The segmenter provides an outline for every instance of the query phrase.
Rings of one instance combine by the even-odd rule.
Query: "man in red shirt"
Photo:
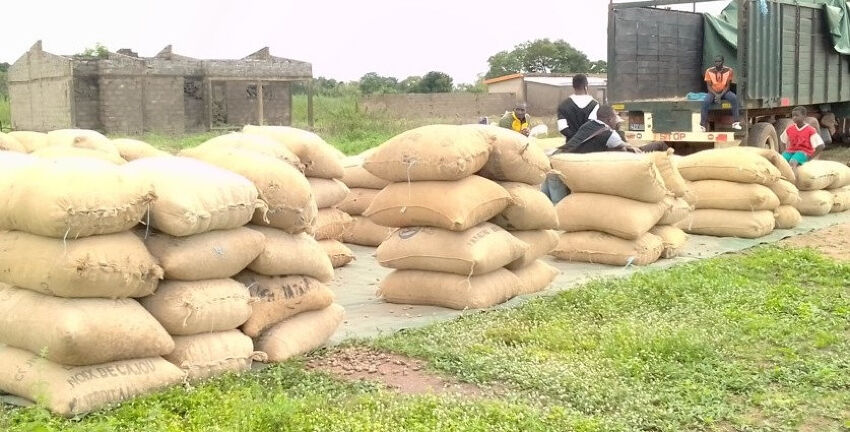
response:
[[[739,106],[736,94],[729,89],[734,78],[734,73],[733,69],[724,65],[725,58],[721,55],[715,56],[715,66],[706,70],[704,77],[707,86],[708,92],[705,98],[701,112],[701,119],[700,124],[702,132],[706,131],[708,124],[708,113],[712,104],[720,104],[722,100],[726,100],[730,102],[732,110],[733,118],[732,128],[736,130],[742,129],[739,119]]]
[[[797,106],[792,111],[792,119],[794,123],[788,126],[784,132],[780,135],[780,140],[785,146],[785,151],[781,154],[790,164],[796,176],[797,167],[816,157],[824,147],[824,142],[815,128],[806,122],[807,111],[805,107]]]

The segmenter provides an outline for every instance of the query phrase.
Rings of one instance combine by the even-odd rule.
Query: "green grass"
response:
[[[451,431],[578,430],[582,431],[781,430],[850,430],[850,268],[807,250],[761,248],[751,253],[703,261],[663,271],[645,271],[626,279],[600,280],[550,298],[535,300],[515,309],[483,312],[418,330],[406,331],[365,344],[426,359],[431,367],[463,380],[500,389],[495,395],[479,399],[398,395],[365,383],[344,383],[319,373],[304,371],[300,362],[290,362],[249,375],[224,377],[192,388],[176,388],[74,421],[56,418],[39,408],[0,410],[0,430],[9,431],[418,431],[447,430]]]
[[[0,97],[0,131],[8,131],[11,127],[11,119],[10,104],[10,100],[7,98]]]
[[[830,149],[823,152],[821,156],[822,159],[831,160],[846,163],[850,162],[850,147],[835,147]]]

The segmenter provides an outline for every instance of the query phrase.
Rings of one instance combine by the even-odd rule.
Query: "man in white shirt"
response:
[[[587,91],[588,83],[586,75],[582,74],[577,74],[572,79],[572,83],[575,93],[559,104],[557,111],[558,116],[557,125],[560,132],[565,136],[567,141],[573,137],[581,126],[589,120],[596,119],[599,103],[590,96]]]

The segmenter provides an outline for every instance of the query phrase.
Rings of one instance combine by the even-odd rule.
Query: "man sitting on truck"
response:
[[[729,89],[734,77],[734,73],[733,69],[724,65],[725,58],[720,54],[714,58],[715,66],[706,70],[704,77],[708,91],[702,107],[700,125],[703,132],[707,131],[708,121],[708,114],[712,104],[720,104],[722,100],[726,100],[730,102],[732,110],[733,118],[732,128],[736,130],[742,130],[739,117],[739,106],[736,94]]]
[[[792,119],[794,123],[788,126],[779,138],[786,148],[782,155],[790,164],[796,178],[798,166],[802,165],[817,156],[824,147],[824,142],[817,130],[810,124],[806,122],[807,114],[807,108],[799,106],[792,109]]]
[[[557,125],[560,132],[565,136],[567,141],[573,137],[581,126],[589,120],[597,118],[597,112],[599,107],[599,103],[589,95],[587,90],[588,84],[587,76],[583,74],[578,74],[572,77],[572,85],[575,93],[559,104],[557,111]]]
[[[527,113],[527,105],[524,103],[517,103],[517,104],[512,112],[506,112],[499,122],[499,126],[504,128],[511,129],[524,135],[529,137],[530,131],[529,125],[530,119]]]

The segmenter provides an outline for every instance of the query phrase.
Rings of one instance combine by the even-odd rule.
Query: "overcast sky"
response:
[[[173,44],[174,53],[200,58],[239,58],[268,45],[273,55],[312,62],[314,75],[345,80],[355,80],[369,71],[402,78],[435,70],[447,72],[458,82],[473,82],[478,74],[487,71],[487,57],[525,41],[540,38],[563,39],[584,52],[593,60],[606,59],[607,0],[470,1],[466,0],[301,0],[248,0],[232,1],[210,0],[151,0],[136,2],[113,0],[19,0],[2,2],[4,17],[0,30],[0,62],[13,62],[37,40],[42,39],[46,51],[61,54],[77,53],[100,42],[112,50],[131,48],[143,56],[153,56],[166,45]],[[699,10],[718,12],[729,1],[719,1],[697,6]]]

